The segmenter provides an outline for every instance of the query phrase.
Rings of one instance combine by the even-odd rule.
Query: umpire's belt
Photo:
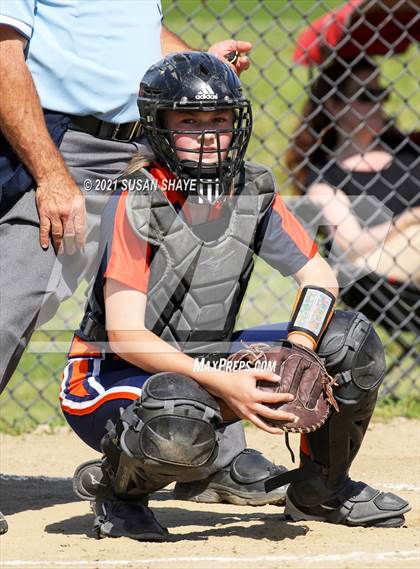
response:
[[[129,142],[138,137],[141,129],[140,121],[118,124],[114,124],[100,120],[92,116],[72,116],[71,123],[69,128],[90,134],[98,138],[124,142]]]

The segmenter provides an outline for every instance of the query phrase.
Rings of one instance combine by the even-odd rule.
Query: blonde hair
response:
[[[148,154],[141,152],[136,152],[128,164],[122,175],[129,175],[144,168],[146,168],[150,166],[154,158],[153,154]]]

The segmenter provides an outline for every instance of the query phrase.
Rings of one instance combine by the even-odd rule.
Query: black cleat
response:
[[[113,538],[126,537],[140,541],[150,541],[161,542],[167,540],[169,535],[167,529],[160,524],[155,517],[152,511],[146,506],[137,502],[124,501],[120,500],[96,500],[90,504],[95,515],[93,530],[98,539],[109,537]]]
[[[270,492],[265,492],[264,483],[268,478],[287,471],[286,467],[274,465],[258,451],[251,449],[245,449],[229,465],[203,480],[185,483],[177,483],[174,490],[174,499],[205,503],[215,503],[226,502],[236,505],[243,505],[258,506],[270,504],[284,505],[287,486],[280,487]]]

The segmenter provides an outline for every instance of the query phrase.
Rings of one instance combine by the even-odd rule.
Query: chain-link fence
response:
[[[420,249],[419,218],[419,114],[420,108],[418,31],[420,27],[418,0],[354,0],[345,5],[338,1],[306,0],[167,0],[163,5],[166,25],[196,49],[204,49],[219,40],[232,37],[253,42],[252,66],[242,77],[245,90],[252,100],[255,127],[247,158],[273,168],[282,193],[318,240],[321,249],[336,268],[342,283],[341,306],[360,310],[375,322],[386,349],[388,373],[380,394],[398,398],[409,393],[419,393],[416,344],[419,327],[419,271]],[[74,297],[64,303],[53,320],[36,333],[1,401],[1,428],[18,430],[40,423],[62,421],[58,405],[58,387],[72,330],[78,326],[84,302],[83,290],[79,289]],[[296,289],[294,282],[281,276],[262,262],[258,262],[236,327],[287,320]],[[42,355],[40,346],[49,347]]]

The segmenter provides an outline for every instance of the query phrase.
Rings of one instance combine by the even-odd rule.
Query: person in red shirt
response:
[[[126,536],[141,540],[166,540],[167,532],[147,506],[149,495],[176,480],[175,498],[203,502],[225,501],[254,505],[283,502],[288,481],[287,510],[294,519],[313,519],[357,525],[401,525],[409,505],[395,495],[380,493],[348,478],[348,470],[367,428],[384,372],[383,349],[370,323],[359,313],[333,312],[338,288],[334,274],[296,218],[288,211],[277,189],[273,174],[265,168],[243,160],[252,129],[252,110],[232,69],[207,53],[191,52],[169,56],[148,70],[140,85],[139,106],[141,121],[154,155],[138,157],[122,178],[102,217],[101,264],[82,322],[72,344],[60,394],[61,405],[68,423],[86,443],[103,453],[103,460],[84,463],[75,472],[74,487],[79,496],[91,501],[96,518],[94,526],[99,536]],[[234,368],[225,356],[237,350],[242,342],[273,342],[286,337],[292,342],[318,351],[330,372],[342,376],[337,393],[345,411],[302,440],[300,474],[274,465],[257,451],[247,448],[240,419],[246,419],[270,435],[283,433],[272,421],[294,421],[294,415],[269,407],[293,399],[289,393],[268,393],[258,389],[258,380],[279,381],[271,370]],[[255,254],[286,276],[292,275],[300,286],[290,323],[270,325],[234,332],[235,323],[252,271]],[[270,477],[283,475],[282,486],[266,494],[264,484]],[[319,507],[339,496],[341,501],[320,518]],[[351,516],[336,516],[356,496]],[[357,504],[360,493],[367,496],[364,511]],[[331,449],[331,424],[337,437]]]

